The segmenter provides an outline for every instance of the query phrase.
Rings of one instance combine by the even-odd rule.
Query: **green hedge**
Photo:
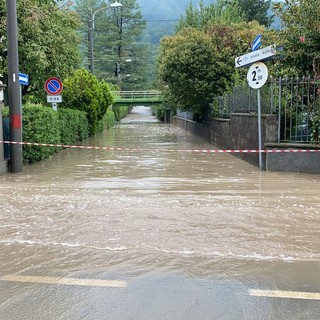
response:
[[[89,123],[85,112],[77,111],[79,110],[65,109],[58,109],[58,114],[60,123],[60,127],[61,143],[64,144],[71,144],[77,141],[81,141],[85,139],[89,136]]]
[[[152,115],[156,116],[160,121],[164,121],[166,109],[163,105],[155,105],[151,106]]]
[[[117,107],[113,107],[113,111],[115,116],[115,120],[118,121],[119,121],[127,115],[132,109],[132,107],[130,106],[115,106]]]
[[[23,106],[22,113],[22,122],[23,128],[22,135],[22,140],[25,142],[52,144],[71,144],[86,139],[89,135],[89,124],[86,113],[82,111],[67,109],[58,109],[58,113],[49,107],[48,106],[27,104]],[[28,145],[23,145],[23,159],[24,163],[33,163],[49,157],[61,149],[61,148],[56,147],[34,146]],[[9,112],[8,108],[3,108],[3,117],[5,118],[9,116]]]
[[[89,138],[90,126],[86,112],[77,110],[60,108],[57,112],[47,106],[27,104],[23,106],[22,115],[23,134],[22,139],[25,142],[52,144],[61,144],[68,145]],[[23,159],[24,163],[33,163],[49,157],[61,149],[62,148],[57,147],[35,146],[29,145],[23,145]],[[99,131],[102,132],[103,130],[114,126],[115,118],[113,111],[109,107],[102,120],[98,122]],[[9,117],[9,110],[7,107],[2,109],[3,118]]]
[[[25,105],[22,111],[23,141],[28,142],[42,143],[59,144],[61,140],[60,127],[60,122],[58,113],[51,109],[40,105]],[[26,163],[32,163],[49,157],[59,150],[57,147],[49,147],[25,145],[23,147],[23,161]]]
[[[111,108],[109,108],[104,116],[102,120],[99,121],[97,128],[97,132],[102,132],[106,129],[108,129],[114,126],[115,122],[115,117],[114,113]]]

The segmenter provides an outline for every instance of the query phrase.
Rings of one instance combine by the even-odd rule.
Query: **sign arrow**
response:
[[[238,65],[241,66],[242,59],[240,58],[242,57],[238,57],[237,62]]]

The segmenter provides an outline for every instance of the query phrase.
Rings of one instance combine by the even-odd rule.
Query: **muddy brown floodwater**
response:
[[[182,150],[215,149],[211,145],[170,125],[156,122],[146,107],[136,107],[132,113],[114,128],[85,142],[86,146],[104,146],[121,148],[123,150],[64,150],[50,159],[24,167],[23,173],[0,176],[0,319],[21,320],[42,319],[101,320],[210,319],[276,319],[320,319],[320,248],[320,175],[261,172],[256,168],[230,154],[196,153]]]

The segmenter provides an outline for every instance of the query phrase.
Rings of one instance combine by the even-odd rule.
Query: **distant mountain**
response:
[[[190,0],[137,0],[142,12],[145,20],[156,20],[154,19],[162,20],[166,20],[166,19],[170,20],[179,19],[182,14],[184,14],[186,7],[190,4]],[[210,4],[215,2],[215,0],[206,0],[204,4]],[[193,5],[198,5],[200,1],[198,0],[192,0]]]
[[[158,20],[160,24],[161,20],[179,20],[181,16],[185,14],[185,10],[189,5],[191,1],[194,6],[198,6],[201,0],[136,0],[139,5],[142,13],[145,20]],[[216,2],[216,0],[204,0],[204,4],[208,5]],[[275,28],[279,28],[279,19],[275,19]],[[272,2],[282,2],[282,0],[275,0]],[[271,9],[269,14],[272,14]],[[156,23],[157,21],[153,21]]]
[[[198,6],[201,0],[136,0],[140,7],[143,17],[143,19],[147,21],[147,28],[144,39],[147,42],[154,44],[158,44],[161,38],[165,35],[169,35],[173,34],[175,25],[177,24],[179,20],[184,14],[187,7],[188,7],[191,1],[194,6]],[[206,0],[203,2],[207,5],[215,2],[215,0]]]
[[[143,17],[143,19],[147,21],[147,29],[145,33],[144,40],[145,41],[153,44],[157,44],[164,35],[170,35],[174,33],[174,28],[180,19],[185,13],[186,9],[189,5],[191,1],[194,6],[198,6],[201,0],[136,0],[140,7]],[[274,22],[271,28],[278,29],[281,27],[279,18],[276,17]],[[216,0],[204,0],[204,4],[208,5],[216,2]],[[270,10],[269,14],[272,15],[272,10]],[[273,0],[276,1],[281,1],[279,0]]]

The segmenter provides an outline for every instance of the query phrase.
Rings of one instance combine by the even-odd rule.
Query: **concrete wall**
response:
[[[189,132],[199,136],[206,140],[218,148],[225,149],[246,149],[259,150],[258,134],[258,120],[257,115],[249,114],[231,114],[230,119],[214,119],[209,123],[199,123],[192,121],[186,121],[182,118],[175,117],[171,120],[173,124]],[[262,118],[262,140],[263,144],[277,141],[277,119],[275,115],[264,115]],[[253,153],[249,154],[245,153],[235,153],[235,155],[248,162],[256,166],[259,166],[259,157],[258,153]],[[263,163],[266,164],[266,155],[263,153]]]
[[[258,150],[259,146],[258,139],[258,122],[257,115],[247,114],[231,114],[230,119],[215,119],[208,123],[199,123],[181,118],[175,116],[172,120],[173,124],[191,133],[201,137],[220,149],[247,149]],[[313,173],[320,174],[320,152],[303,152],[310,150],[320,150],[320,145],[300,144],[277,144],[277,117],[274,115],[264,115],[262,118],[262,131],[263,149],[276,150],[302,150],[299,152],[263,153],[263,159],[264,169],[268,171]],[[256,166],[259,166],[259,153],[248,154],[244,153],[239,154],[235,153],[234,155]]]
[[[295,172],[307,173],[320,174],[320,145],[292,144],[266,144],[266,149],[273,150],[298,150],[303,152],[268,153],[266,161],[267,161],[266,166],[268,171]],[[314,150],[319,150],[319,152],[308,152],[309,149]]]

